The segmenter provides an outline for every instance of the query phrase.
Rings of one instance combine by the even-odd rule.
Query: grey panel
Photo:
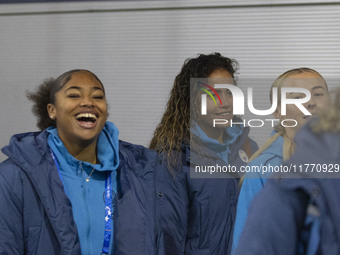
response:
[[[244,88],[249,85],[242,83],[242,79],[265,78],[272,81],[281,73],[295,67],[306,66],[316,69],[329,80],[331,87],[339,86],[340,48],[340,5],[335,4],[331,5],[269,6],[244,6],[213,8],[192,8],[162,10],[152,9],[153,3],[155,7],[164,6],[186,6],[185,1],[144,2],[133,2],[134,8],[142,8],[146,6],[151,9],[132,11],[125,10],[132,3],[107,3],[100,5],[112,11],[100,11],[73,13],[52,13],[59,10],[65,11],[69,5],[46,4],[16,5],[15,7],[1,6],[1,13],[20,11],[52,11],[35,15],[0,15],[0,74],[2,79],[0,101],[0,147],[6,145],[11,135],[15,133],[36,130],[34,118],[30,110],[31,105],[25,97],[25,90],[34,88],[46,78],[55,77],[65,71],[76,68],[87,68],[98,74],[106,87],[110,110],[109,119],[119,127],[121,139],[145,145],[149,142],[153,131],[162,115],[173,80],[186,58],[195,56],[199,53],[209,53],[217,51],[227,56],[237,59],[240,64],[240,86]],[[268,104],[268,90],[271,84],[266,84],[258,87],[259,100],[264,105]],[[252,136],[261,143],[270,133],[270,128],[252,130]],[[92,6],[94,10],[98,7],[98,3],[86,3],[86,9]],[[85,10],[79,5],[73,4],[71,10]],[[206,6],[208,2],[200,1],[195,6]],[[245,2],[229,1],[230,5]],[[222,2],[216,1],[211,3],[217,5]]]

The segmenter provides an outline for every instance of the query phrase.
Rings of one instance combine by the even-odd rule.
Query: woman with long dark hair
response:
[[[230,126],[230,120],[239,120],[238,116],[233,116],[232,97],[229,90],[218,90],[223,105],[215,105],[212,98],[207,98],[207,116],[201,116],[200,109],[202,91],[194,80],[201,78],[213,82],[222,79],[236,86],[235,73],[238,65],[236,61],[223,56],[217,53],[207,55],[202,54],[195,58],[186,60],[180,72],[176,77],[168,100],[167,107],[150,143],[150,148],[159,152],[160,156],[169,167],[170,173],[158,173],[156,187],[162,194],[160,209],[160,215],[159,230],[157,235],[163,245],[164,254],[229,254],[231,246],[232,232],[238,193],[238,179],[227,173],[217,178],[190,178],[190,166],[201,166],[211,163],[223,166],[232,165],[238,167],[246,164],[246,160],[257,147],[256,143],[248,137],[249,128],[236,125]],[[220,125],[214,129],[211,117],[216,115],[227,120],[229,124]],[[215,85],[211,84],[211,89]]]

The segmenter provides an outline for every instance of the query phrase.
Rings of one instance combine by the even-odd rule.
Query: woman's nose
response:
[[[89,96],[84,96],[83,98],[82,96],[81,105],[82,106],[92,106],[94,105],[93,102],[92,98]]]
[[[310,110],[314,110],[316,106],[315,100],[314,100],[312,96],[311,99],[306,103],[305,104],[305,105],[308,111],[309,110],[310,112]]]
[[[221,96],[220,96],[222,103],[222,107],[228,107],[232,105],[233,101],[232,96],[228,94],[224,93],[223,92]]]

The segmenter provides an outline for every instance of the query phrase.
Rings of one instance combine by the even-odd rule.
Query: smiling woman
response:
[[[252,157],[249,166],[262,168],[269,167],[281,166],[283,161],[288,160],[294,152],[295,148],[294,138],[299,129],[305,124],[311,115],[304,115],[301,111],[295,104],[286,104],[286,113],[281,112],[281,89],[285,87],[292,88],[302,88],[310,92],[311,96],[309,100],[302,105],[313,115],[323,111],[328,107],[329,101],[328,87],[323,77],[316,71],[312,69],[303,67],[289,70],[279,76],[272,85],[270,95],[271,99],[275,87],[278,89],[278,106],[274,113],[275,119],[280,119],[281,123],[274,128],[272,136],[267,141]],[[253,173],[246,173],[241,189],[237,207],[237,213],[234,230],[233,243],[233,249],[236,249],[240,237],[245,225],[246,220],[250,211],[250,206],[253,200],[258,193],[263,188],[266,181],[272,173],[266,172],[265,174]],[[302,93],[292,92],[294,93],[288,93],[287,99],[298,99],[306,96]],[[284,120],[288,120],[284,127],[282,124]]]
[[[28,93],[28,98],[34,102],[33,111],[38,118],[38,126],[43,132],[19,134],[12,137],[10,144],[2,150],[10,158],[0,165],[0,207],[4,209],[0,213],[0,253],[11,254],[133,254],[153,254],[153,200],[149,200],[154,194],[152,172],[155,167],[157,154],[143,147],[119,141],[118,130],[113,123],[107,122],[108,113],[104,86],[97,76],[88,70],[72,70],[55,79],[46,80],[35,92]],[[147,224],[142,233],[140,229],[143,224]]]
[[[187,59],[175,79],[168,102],[167,107],[150,143],[150,148],[155,149],[168,162],[170,173],[159,173],[157,177],[156,189],[161,190],[165,199],[157,201],[160,205],[159,238],[163,245],[158,247],[160,254],[184,254],[188,255],[205,254],[223,255],[230,254],[232,235],[238,191],[238,177],[224,172],[216,178],[204,178],[208,175],[202,175],[198,178],[194,178],[190,167],[197,169],[207,169],[217,164],[224,169],[238,169],[242,166],[245,166],[249,156],[258,148],[256,143],[248,137],[249,127],[222,125],[216,128],[213,127],[213,119],[220,118],[231,120],[239,120],[238,116],[233,116],[233,99],[229,91],[215,89],[215,84],[223,83],[236,84],[234,80],[236,71],[238,65],[236,61],[223,56],[219,53],[201,54],[195,58]],[[219,97],[221,102],[216,103],[212,96],[207,98],[207,116],[201,116],[201,95],[204,90]],[[204,82],[198,82],[200,86],[192,86],[197,79]],[[203,91],[201,84],[205,87]]]
[[[75,71],[68,72],[56,80],[56,85],[55,94],[51,102],[47,106],[48,113],[51,119],[55,119],[56,121],[59,136],[70,153],[72,155],[79,159],[84,158],[84,160],[88,159],[89,155],[78,155],[78,153],[83,151],[84,146],[89,146],[88,150],[95,151],[98,137],[105,124],[107,117],[107,103],[105,97],[105,93],[103,85],[97,77],[86,71]],[[96,162],[97,160],[94,152],[92,158],[92,160],[90,155],[90,162]],[[70,75],[73,78],[62,86],[59,84],[63,84]]]

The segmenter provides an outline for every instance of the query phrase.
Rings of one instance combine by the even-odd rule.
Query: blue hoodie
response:
[[[267,179],[259,174],[254,175],[253,173],[246,173],[242,186],[239,197],[237,208],[235,224],[234,229],[233,239],[232,250],[236,249],[249,212],[249,208],[254,198],[263,187]],[[277,166],[282,164],[283,154],[283,147],[284,141],[283,137],[279,136],[273,143],[256,158],[249,163],[249,166]],[[276,134],[274,132],[272,135]]]
[[[191,129],[191,132],[202,140],[208,148],[215,152],[219,157],[227,163],[229,162],[230,145],[234,143],[237,139],[239,137],[242,135],[244,128],[241,126],[235,125],[226,129],[226,131],[228,135],[228,139],[227,139],[221,143],[218,140],[211,138],[196,124],[194,128]]]
[[[68,151],[60,139],[56,128],[49,128],[48,144],[57,158],[59,169],[59,173],[64,186],[65,193],[71,201],[73,214],[78,230],[82,254],[89,255],[96,254],[100,254],[102,250],[104,238],[105,222],[105,203],[104,199],[106,172],[111,172],[111,178],[113,193],[112,197],[115,197],[116,190],[117,185],[116,180],[117,169],[119,165],[119,149],[118,130],[113,123],[107,122],[99,136],[97,146],[97,156],[100,164],[92,164],[75,159]],[[94,168],[89,183],[85,180],[91,173]],[[111,243],[110,247],[112,247],[113,234],[111,231]]]

